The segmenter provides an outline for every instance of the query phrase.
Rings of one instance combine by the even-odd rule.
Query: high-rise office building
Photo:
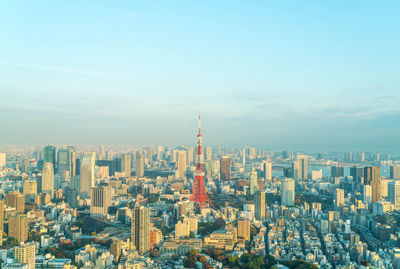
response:
[[[28,240],[28,219],[26,215],[24,214],[15,214],[8,217],[8,229],[9,231],[8,236],[16,239],[18,243],[24,242]]]
[[[184,151],[180,151],[178,152],[177,165],[177,177],[179,178],[183,178],[185,177],[186,169],[186,152]]]
[[[0,246],[2,245],[3,241],[4,226],[5,210],[5,204],[4,200],[0,200]]]
[[[395,180],[388,183],[388,199],[394,206],[395,210],[400,210],[400,181],[396,180]]]
[[[23,183],[23,193],[25,200],[25,202],[30,203],[35,202],[35,198],[37,194],[37,181],[35,180],[25,180]]]
[[[331,169],[331,177],[343,177],[344,175],[344,168],[342,167],[336,166],[332,166]]]
[[[149,240],[150,232],[150,212],[149,208],[146,208],[142,206],[136,206],[133,212],[133,216],[131,226],[131,241],[133,245],[136,249],[141,255],[149,251],[150,249],[150,244]]]
[[[53,168],[57,167],[56,166],[56,148],[53,146],[49,145],[45,147],[44,148],[44,162],[49,162],[53,164]]]
[[[307,179],[308,177],[308,156],[306,155],[299,155],[298,154],[297,159],[293,164],[293,170],[294,178],[295,180],[302,179]]]
[[[256,219],[261,221],[265,219],[265,213],[266,209],[265,200],[265,192],[263,191],[256,191],[255,194],[255,217]]]
[[[30,268],[34,269],[35,267],[36,248],[34,242],[30,242],[32,243],[26,243],[28,244],[23,243],[18,246],[14,248],[14,256],[16,261],[22,264],[29,264]]]
[[[220,180],[229,180],[231,179],[230,174],[231,167],[230,158],[227,156],[222,156],[220,160]]]
[[[142,153],[139,151],[137,151],[135,155],[136,163],[136,177],[138,177],[139,178],[144,176],[144,159]]]
[[[254,169],[250,174],[250,195],[254,195],[255,192],[259,189],[258,186],[257,177],[257,173]]]
[[[70,174],[71,168],[71,152],[70,150],[66,148],[63,148],[58,150],[57,167],[57,173],[62,175],[63,171],[68,171],[70,177],[72,175]]]
[[[194,148],[190,148],[186,150],[186,163],[187,165],[191,165],[194,161]]]
[[[340,206],[344,205],[344,190],[342,189],[337,188],[335,191],[335,197],[334,202],[335,200],[335,205],[336,207],[340,207]]]
[[[94,187],[94,178],[95,180],[94,168],[91,155],[84,155],[81,161],[80,168],[80,192],[83,197],[89,197],[90,193],[92,187]]]
[[[91,195],[90,214],[91,216],[102,217],[107,215],[109,206],[111,206],[111,186],[102,186],[100,187],[95,187],[91,188]]]
[[[372,194],[371,187],[370,185],[363,185],[363,202],[366,203],[371,203],[371,198]]]
[[[43,193],[47,193],[49,194],[51,198],[53,198],[54,190],[54,168],[52,163],[50,162],[45,162],[43,168],[41,180],[41,192]]]
[[[400,179],[400,165],[391,165],[390,168],[390,178],[393,179]]]
[[[250,220],[246,219],[239,219],[238,222],[237,234],[238,238],[241,238],[247,240],[245,241],[250,241]]]
[[[364,171],[362,167],[354,166],[350,168],[350,176],[352,176],[354,181],[360,182],[360,181],[364,176]]]
[[[0,153],[0,168],[4,167],[6,164],[6,153]]]
[[[365,167],[364,170],[364,184],[369,185],[371,185],[372,196],[371,197],[372,202],[380,201],[381,197],[381,189],[380,172],[380,168],[378,167]]]
[[[272,180],[272,163],[268,162],[264,162],[263,165],[265,179],[266,181],[268,180]]]
[[[130,177],[131,175],[131,155],[132,157],[131,153],[124,153],[126,154],[122,154],[121,159],[121,171],[124,172],[125,177]]]
[[[213,147],[209,146],[207,147],[206,148],[206,152],[205,150],[206,155],[205,157],[206,161],[211,161],[212,159],[212,148]]]
[[[5,199],[4,199],[6,206],[10,207],[15,208],[17,213],[24,213],[25,209],[25,201],[24,197],[21,193],[13,191],[11,191],[5,195]]]
[[[285,178],[282,180],[281,187],[281,205],[288,206],[294,206],[295,198],[295,184],[293,179],[289,178]]]

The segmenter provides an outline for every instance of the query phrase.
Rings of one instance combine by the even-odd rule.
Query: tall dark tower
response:
[[[204,207],[211,206],[211,202],[206,190],[204,181],[203,160],[203,151],[201,143],[202,138],[201,131],[201,119],[199,114],[199,122],[197,139],[196,162],[196,166],[194,184],[190,200],[196,203],[201,207]]]

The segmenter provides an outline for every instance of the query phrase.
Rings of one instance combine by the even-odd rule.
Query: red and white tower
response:
[[[207,193],[205,186],[204,178],[203,163],[203,151],[201,143],[202,138],[201,131],[201,119],[199,113],[198,132],[197,139],[196,162],[196,166],[194,183],[192,192],[190,200],[196,203],[201,207],[208,207],[212,205],[211,201]]]

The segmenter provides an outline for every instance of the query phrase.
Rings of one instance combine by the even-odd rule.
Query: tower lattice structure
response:
[[[196,203],[201,207],[206,207],[213,206],[205,188],[204,176],[203,163],[203,149],[201,143],[202,139],[201,130],[201,119],[199,114],[199,120],[197,140],[196,159],[196,166],[194,183],[192,192],[190,200]]]

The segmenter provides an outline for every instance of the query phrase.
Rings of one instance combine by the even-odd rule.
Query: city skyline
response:
[[[98,3],[94,10],[91,3],[71,2],[65,4],[43,1],[34,4],[28,1],[4,1],[1,5],[0,21],[3,41],[0,46],[4,53],[0,59],[0,119],[2,123],[0,144],[51,144],[194,145],[195,121],[199,110],[203,115],[204,145],[232,147],[254,146],[260,148],[314,151],[315,150],[390,151],[400,146],[397,136],[400,130],[397,123],[400,114],[398,86],[400,81],[395,74],[400,56],[397,50],[400,39],[393,34],[399,25],[396,12],[399,3],[393,2],[384,4],[366,1],[362,4],[343,2],[320,4],[313,1],[306,3],[262,3],[218,2],[186,3],[177,1],[149,4],[123,2],[118,5]]]

